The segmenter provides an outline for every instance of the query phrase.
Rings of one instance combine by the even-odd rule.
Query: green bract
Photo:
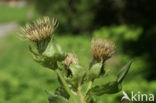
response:
[[[89,68],[87,80],[95,81],[93,80],[97,78],[100,76],[102,65],[103,65],[102,62],[101,63],[97,63],[92,66],[90,70]]]
[[[43,45],[39,47],[38,46],[38,52],[40,52],[39,50],[43,50],[42,48],[45,48],[44,51],[41,52],[43,53],[36,53],[32,52],[32,49],[31,51],[33,55],[34,59],[34,60],[38,62],[44,66],[54,70],[57,69],[58,65],[57,67],[57,62],[60,61],[64,60],[66,56],[66,52],[65,54],[59,45],[55,43],[53,39],[51,39],[47,45]]]

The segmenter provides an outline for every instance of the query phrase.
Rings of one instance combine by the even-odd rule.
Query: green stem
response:
[[[91,89],[93,82],[94,81],[89,81],[89,83],[86,91],[86,95],[84,100],[87,101],[88,101],[88,100],[90,96],[87,94],[90,89]]]
[[[81,87],[78,87],[77,93],[79,97],[81,102],[84,103],[86,103],[85,99],[81,91]]]
[[[90,96],[88,95],[85,96],[85,101],[89,101],[88,100]]]
[[[87,86],[86,94],[89,90],[90,89],[91,89],[93,81],[89,81],[88,88]]]
[[[68,86],[68,85],[64,79],[62,75],[60,70],[58,69],[56,69],[56,71],[59,77],[63,84],[65,88],[65,89],[71,97],[72,101],[75,103],[77,103],[77,101],[74,95],[71,91],[69,87]]]

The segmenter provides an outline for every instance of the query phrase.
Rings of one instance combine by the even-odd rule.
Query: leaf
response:
[[[70,96],[69,95],[64,88],[65,87],[60,87],[56,89],[55,92],[56,95],[59,95],[67,99],[69,99]]]
[[[30,50],[33,55],[34,60],[39,63],[46,67],[54,70],[58,68],[58,66],[57,62],[60,62],[66,58],[66,53],[64,53],[60,46],[57,44],[52,41],[54,40],[51,40],[44,51],[42,52],[44,53],[40,53],[38,54],[33,51],[31,47],[29,47]]]
[[[94,64],[91,68],[88,73],[88,77],[87,80],[91,80],[92,81],[98,77],[99,77],[101,71],[102,63],[98,63]]]
[[[81,65],[75,64],[71,64],[69,67],[71,71],[72,75],[72,76],[68,78],[68,82],[75,88],[77,88],[78,85],[82,83],[85,75],[85,69],[80,66]]]
[[[117,82],[120,83],[121,83],[127,74],[129,70],[132,63],[132,60],[128,62],[120,71],[117,76]]]
[[[69,103],[68,100],[61,96],[57,95],[55,95],[46,90],[46,92],[48,96],[49,103]]]
[[[121,85],[116,81],[112,81],[114,82],[110,82],[108,83],[103,85],[99,85],[92,88],[88,91],[87,95],[95,95],[99,96],[105,94],[113,94],[119,92],[121,89]]]
[[[69,98],[69,103],[82,103],[79,97],[80,96],[75,95],[75,100],[74,100],[71,98]]]

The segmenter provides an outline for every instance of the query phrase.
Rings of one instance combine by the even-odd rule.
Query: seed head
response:
[[[74,54],[70,53],[68,53],[66,58],[63,62],[62,60],[62,64],[65,66],[69,66],[71,64],[78,64],[78,59]]]
[[[106,60],[110,58],[114,53],[115,44],[112,42],[108,40],[100,38],[95,38],[97,39],[92,39],[91,48],[93,55],[94,59],[98,60],[96,61]]]
[[[51,33],[55,30],[55,28],[57,25],[57,20],[53,18],[51,21],[49,18],[50,17],[44,17],[41,19],[39,19],[34,22],[32,23],[34,24],[26,24],[26,26],[22,28],[22,34],[25,34],[22,36],[25,40],[34,42],[39,41],[40,41],[49,37],[50,37]]]

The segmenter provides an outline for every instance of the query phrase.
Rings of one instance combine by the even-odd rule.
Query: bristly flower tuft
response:
[[[112,42],[108,40],[100,38],[95,38],[97,39],[92,39],[92,43],[91,47],[94,59],[98,60],[96,61],[106,60],[110,58],[114,53],[115,44]]]
[[[78,59],[74,54],[70,53],[68,53],[66,58],[63,62],[62,60],[62,64],[65,66],[69,66],[71,64],[78,64]]]
[[[49,37],[50,37],[50,35],[54,32],[55,28],[57,25],[58,24],[56,19],[53,18],[51,21],[49,18],[50,17],[44,17],[41,19],[39,19],[34,22],[32,23],[34,24],[26,24],[26,26],[22,28],[22,34],[25,34],[21,36],[25,39],[24,40],[35,42],[43,40]]]

